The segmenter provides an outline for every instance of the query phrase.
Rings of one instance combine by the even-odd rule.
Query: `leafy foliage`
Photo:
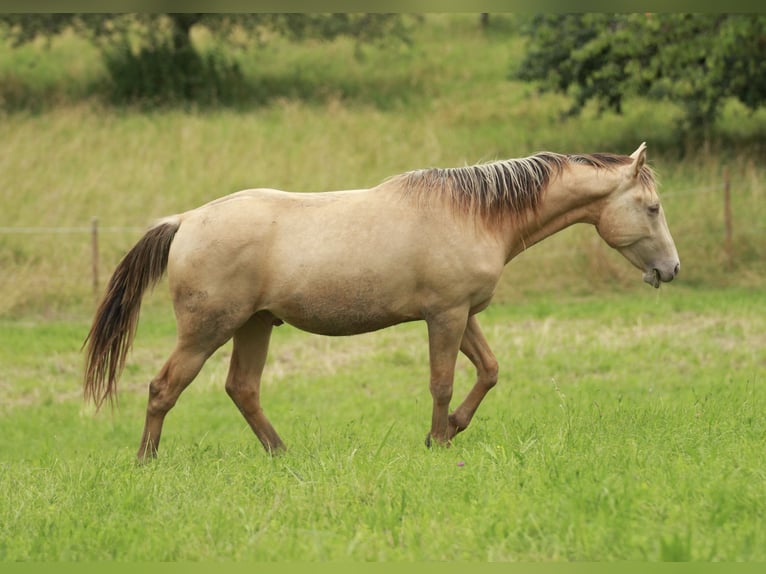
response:
[[[331,40],[341,36],[351,37],[361,42],[376,42],[386,37],[399,41],[408,41],[408,27],[404,17],[394,14],[247,14],[209,13],[71,14],[18,14],[0,15],[0,30],[10,37],[14,45],[30,42],[39,37],[49,38],[70,28],[89,38],[100,50],[110,76],[112,96],[119,101],[148,100],[153,103],[182,100],[204,103],[233,98],[247,88],[239,66],[225,48],[237,49],[255,43],[263,43],[276,33],[296,41],[312,38]],[[192,40],[192,30],[196,27],[206,28],[215,39],[214,47],[202,53]]]
[[[578,114],[589,100],[597,100],[600,110],[611,109],[621,113],[626,96],[639,95],[675,101],[685,109],[684,130],[709,129],[726,98],[735,98],[754,111],[766,101],[766,15],[700,14],[598,14],[561,14],[536,16],[522,29],[529,42],[525,57],[513,74],[517,79],[537,81],[543,89],[569,93],[575,98],[570,113]]]

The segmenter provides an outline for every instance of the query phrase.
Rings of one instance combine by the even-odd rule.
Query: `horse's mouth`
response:
[[[668,283],[672,281],[678,273],[680,268],[680,264],[676,264],[672,271],[662,270],[656,267],[646,271],[643,276],[643,281],[658,289],[662,282]]]
[[[661,277],[660,273],[658,269],[654,268],[644,273],[643,277],[643,281],[651,285],[655,288],[659,288],[661,283]]]

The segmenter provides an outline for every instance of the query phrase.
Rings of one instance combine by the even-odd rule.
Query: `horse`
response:
[[[447,445],[469,425],[479,405],[498,380],[498,363],[478,324],[477,315],[489,305],[505,265],[530,246],[575,223],[593,224],[601,238],[643,273],[643,280],[656,288],[677,276],[681,264],[659,199],[655,175],[647,163],[645,142],[629,156],[610,153],[567,155],[551,152],[460,167],[420,169],[389,177],[373,188],[318,192],[289,192],[266,188],[241,190],[190,210],[158,220],[122,258],[111,277],[85,341],[84,397],[100,408],[105,401],[113,402],[119,377],[135,335],[142,297],[166,273],[177,324],[177,344],[149,386],[146,419],[136,459],[142,463],[157,456],[164,418],[213,353],[232,338],[233,344],[225,389],[267,452],[277,454],[286,448],[261,406],[260,385],[273,328],[285,323],[307,332],[329,336],[348,336],[378,330],[408,321],[426,321],[428,339],[432,417],[425,444]],[[456,359],[461,351],[476,368],[476,381],[463,401],[450,413]]]

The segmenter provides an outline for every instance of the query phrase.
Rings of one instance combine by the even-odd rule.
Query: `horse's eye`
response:
[[[655,204],[650,206],[649,206],[648,210],[650,214],[655,215],[659,214],[660,210],[660,206],[659,204]]]

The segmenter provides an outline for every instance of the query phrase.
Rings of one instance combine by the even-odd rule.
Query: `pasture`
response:
[[[0,54],[5,102],[13,96],[35,102],[36,109],[4,112],[0,122],[0,487],[0,560],[522,560],[670,560],[761,561],[766,559],[765,410],[766,256],[766,174],[760,156],[745,146],[688,146],[682,160],[671,126],[677,111],[672,105],[632,101],[623,117],[587,110],[583,119],[560,119],[566,101],[504,78],[520,46],[501,17],[484,33],[472,16],[429,16],[410,48],[364,48],[361,59],[349,41],[295,46],[276,41],[247,60],[277,94],[260,106],[242,109],[115,109],[87,93],[100,64],[79,38],[63,38],[44,56],[39,45]],[[631,153],[643,140],[661,181],[660,195],[683,264],[679,278],[657,291],[642,283],[640,273],[584,226],[568,229],[519,256],[508,267],[493,304],[481,316],[481,325],[500,363],[500,382],[450,448],[425,449],[431,409],[425,325],[416,323],[349,338],[318,337],[284,326],[275,329],[263,384],[264,407],[289,448],[282,457],[268,458],[223,389],[231,344],[216,352],[167,418],[159,459],[139,468],[134,461],[146,404],[146,386],[172,348],[175,331],[165,280],[144,303],[135,344],[119,386],[119,404],[96,413],[81,400],[82,346],[94,309],[88,224],[95,215],[103,227],[99,243],[100,286],[150,221],[243,188],[261,186],[310,191],[370,186],[395,173],[426,166],[457,166],[540,151]],[[749,115],[730,104],[719,125],[722,141],[743,141],[766,130],[764,113]],[[724,250],[721,181],[725,169],[731,178],[734,235],[730,253]],[[466,393],[475,375],[467,360],[459,358],[454,401]]]
[[[766,546],[763,440],[766,433],[763,342],[766,308],[761,294],[748,291],[696,291],[668,286],[631,295],[496,305],[485,312],[484,328],[501,364],[501,376],[469,428],[449,448],[428,450],[423,444],[430,416],[424,327],[412,324],[351,338],[322,338],[282,326],[276,330],[263,389],[265,408],[289,447],[285,456],[269,458],[222,388],[230,346],[216,353],[168,417],[160,458],[141,468],[133,463],[145,408],[145,384],[174,340],[170,314],[160,310],[144,315],[131,363],[123,378],[119,406],[96,415],[82,404],[77,390],[81,360],[78,351],[86,321],[3,322],[0,349],[12,387],[4,384],[1,426],[3,460],[0,484],[0,556],[5,560],[532,560],[763,560]],[[474,375],[468,361],[460,359],[455,394],[466,393]]]

